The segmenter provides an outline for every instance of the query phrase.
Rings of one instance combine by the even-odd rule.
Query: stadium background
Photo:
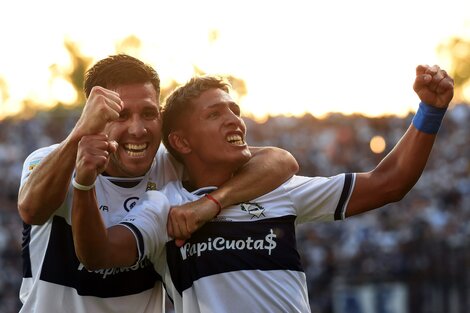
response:
[[[470,76],[470,41],[455,37],[442,47],[450,59],[444,63],[453,65],[448,69],[456,81],[456,99],[446,117],[425,172],[413,190],[399,203],[388,205],[375,211],[340,222],[303,225],[299,228],[298,242],[308,280],[312,312],[389,313],[420,312],[439,313],[470,312],[470,226],[467,222],[470,218],[470,108],[464,96],[464,90]],[[328,176],[343,172],[369,171],[394,145],[410,124],[412,113],[404,117],[386,116],[372,118],[359,115],[344,115],[336,113],[320,119],[309,114],[295,117],[271,116],[261,121],[249,116],[245,117],[249,131],[248,142],[252,145],[272,145],[287,149],[298,159],[301,169],[299,174]],[[18,293],[21,277],[21,223],[16,210],[17,195],[23,159],[34,150],[63,140],[78,118],[84,99],[79,97],[73,105],[58,104],[47,111],[30,100],[24,102],[21,114],[0,119],[0,266],[0,312],[7,313],[17,312],[19,308]],[[84,70],[93,62],[92,57],[81,54],[75,43],[66,41],[65,45],[74,66],[66,78],[77,90],[81,88]],[[229,76],[240,99],[247,90],[242,78]],[[374,137],[382,139],[385,146],[377,151],[372,143]],[[164,87],[164,95],[178,83],[174,81]],[[139,39],[132,37],[123,42],[132,43]],[[200,75],[203,71],[195,66],[194,72]]]

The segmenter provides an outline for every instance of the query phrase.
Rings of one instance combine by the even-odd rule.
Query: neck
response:
[[[214,166],[213,164],[208,166],[199,164],[197,165],[185,163],[185,169],[188,175],[189,181],[188,179],[189,186],[195,189],[211,186],[219,187],[231,178],[236,170],[232,170],[226,166]]]

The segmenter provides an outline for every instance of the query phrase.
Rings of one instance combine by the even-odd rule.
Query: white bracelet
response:
[[[75,177],[72,178],[72,183],[73,187],[79,190],[86,191],[90,190],[95,187],[95,183],[94,183],[91,185],[82,185],[76,182]]]

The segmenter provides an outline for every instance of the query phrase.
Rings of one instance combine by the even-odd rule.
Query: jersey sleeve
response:
[[[134,235],[138,250],[138,262],[147,257],[154,261],[162,251],[166,243],[169,239],[167,233],[167,220],[170,207],[168,200],[164,194],[158,191],[149,190],[145,193],[126,216],[119,224],[128,228]]]
[[[341,220],[345,218],[345,211],[354,186],[355,174],[347,173],[329,177],[314,177],[294,176],[286,185],[287,191],[297,213],[297,222],[302,223],[312,221],[324,221]]]
[[[161,187],[172,181],[179,180],[183,179],[184,170],[184,166],[173,157],[164,146],[162,143],[157,151],[156,158],[157,172],[159,177],[160,185]]]
[[[44,158],[56,148],[57,148],[59,144],[55,144],[50,146],[41,148],[32,152],[25,160],[23,164],[22,174],[21,177],[20,185],[21,187],[30,175],[33,170]]]

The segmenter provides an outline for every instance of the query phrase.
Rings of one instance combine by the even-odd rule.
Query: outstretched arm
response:
[[[171,209],[168,219],[168,233],[171,237],[181,239],[186,239],[206,222],[216,216],[219,211],[218,205],[214,202],[218,202],[222,208],[238,203],[254,199],[276,188],[295,174],[296,174],[299,168],[296,160],[290,153],[282,149],[274,147],[251,147],[252,157],[237,173],[235,176],[210,195],[217,201],[213,201],[205,197],[193,202],[180,206]],[[180,240],[178,244],[182,244]]]
[[[408,193],[418,180],[424,169],[431,151],[443,115],[453,96],[453,81],[445,71],[436,66],[419,65],[416,70],[416,79],[413,87],[422,102],[420,110],[415,117],[412,124],[394,148],[379,164],[372,172],[357,174],[354,189],[346,211],[346,216],[350,216],[383,206],[388,203],[399,201]],[[431,110],[433,114],[423,113],[423,109],[427,111]]]
[[[82,136],[90,134],[97,134],[103,129],[107,122],[117,118],[121,109],[121,101],[117,93],[100,87],[94,87],[91,92],[80,118],[72,131],[66,139],[52,152],[36,166],[20,189],[18,197],[18,207],[19,213],[24,222],[28,224],[42,224],[46,222],[54,212],[65,201],[72,174],[74,169],[77,152],[77,146]]]

